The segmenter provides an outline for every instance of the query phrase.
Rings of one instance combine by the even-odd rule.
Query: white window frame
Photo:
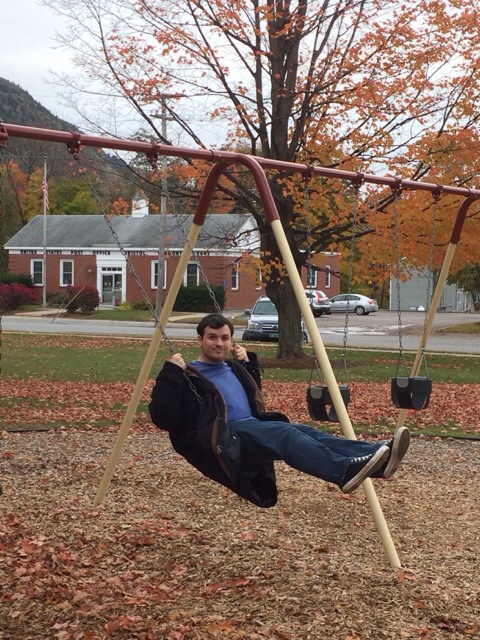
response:
[[[306,284],[306,288],[309,289],[316,289],[317,287],[317,272],[313,267],[309,266],[307,267]]]
[[[324,288],[327,289],[331,288],[331,265],[327,264],[326,266],[325,264],[325,283]]]
[[[231,277],[231,289],[232,291],[240,289],[239,288],[239,270],[238,265],[239,264],[236,263],[232,264]]]
[[[262,270],[261,268],[257,268],[256,273],[256,284],[255,289],[257,290],[261,290],[263,287],[263,281]]]
[[[64,287],[73,286],[74,284],[74,261],[72,260],[60,260],[60,287]],[[71,283],[66,283],[64,278],[65,274],[65,264],[70,264],[71,266]]]
[[[43,287],[44,285],[44,259],[32,258],[30,261],[30,272],[31,276],[34,286]],[[35,274],[40,272],[35,271],[35,263],[39,263],[41,266],[40,275],[41,273],[41,282],[35,282]]]
[[[158,260],[151,260],[151,289],[158,289]],[[167,289],[167,261],[164,261],[163,280],[163,290]]]
[[[199,271],[198,264],[195,262],[189,262],[185,271],[183,281],[184,286],[192,285],[195,284],[195,286],[199,286]],[[192,275],[188,273],[190,267],[195,267],[196,271],[196,281],[195,283],[190,281]]]

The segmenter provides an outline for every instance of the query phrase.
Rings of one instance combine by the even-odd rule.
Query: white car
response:
[[[369,313],[378,311],[378,306],[376,300],[375,300],[363,295],[350,293],[351,294],[340,294],[329,299],[330,305],[330,313],[341,312],[343,313],[348,312],[354,312],[358,315],[368,315]]]
[[[305,292],[306,295],[314,316],[316,317],[320,317],[324,314],[329,314],[331,313],[329,300],[327,295],[323,291],[310,289],[306,289]]]

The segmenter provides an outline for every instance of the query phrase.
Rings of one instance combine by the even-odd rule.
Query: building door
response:
[[[102,294],[101,298],[103,304],[111,304],[114,306],[122,302],[122,273],[102,273]]]

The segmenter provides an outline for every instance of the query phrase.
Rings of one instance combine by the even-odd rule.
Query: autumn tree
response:
[[[439,271],[445,258],[461,199],[444,195],[440,188],[436,193],[400,191],[396,197],[385,191],[373,201],[376,211],[383,211],[387,202],[390,215],[375,218],[375,234],[363,235],[356,244],[359,259],[356,263],[353,278],[356,287],[361,283],[369,289],[368,293],[380,299],[387,299],[389,279],[393,275],[405,280],[426,267],[431,272]],[[411,165],[411,158],[415,158],[416,177],[427,176],[430,183],[441,185],[472,186],[478,183],[480,160],[480,139],[474,126],[462,127],[460,121],[453,123],[441,133],[433,131],[425,134],[415,143],[407,146],[403,155],[398,154],[398,162],[407,167]],[[456,283],[475,298],[469,278],[464,274],[474,273],[477,263],[479,231],[479,219],[478,206],[472,206],[468,211],[460,239],[453,258],[450,281]],[[476,114],[472,114],[473,121],[477,119]]]
[[[464,291],[470,294],[472,298],[474,311],[480,311],[480,264],[477,263],[472,265],[467,265],[460,269],[449,278],[449,284],[455,283]]]
[[[43,207],[42,180],[42,173],[40,168],[35,169],[31,174],[27,174],[22,171],[15,161],[11,160],[0,166],[4,188],[4,202],[6,226],[12,231],[16,231],[23,226],[33,217],[42,211]]]
[[[63,179],[56,182],[50,190],[54,199],[54,205],[52,213],[60,213],[66,215],[77,215],[82,214],[84,215],[99,214],[99,206],[94,195],[99,188],[97,179],[93,176],[88,179],[84,178],[78,179]],[[92,185],[94,191],[92,194]]]
[[[159,110],[164,95],[169,94],[168,111],[191,145],[209,147],[208,125],[196,126],[194,120],[199,111],[224,130],[224,149],[246,148],[253,156],[368,172],[388,172],[413,179],[427,179],[437,171],[442,176],[443,152],[461,168],[457,179],[468,185],[477,176],[472,154],[464,167],[459,148],[452,150],[450,141],[461,130],[466,136],[477,127],[480,63],[480,22],[474,5],[466,5],[460,0],[406,0],[402,3],[379,0],[264,0],[201,0],[44,0],[49,5],[70,18],[70,28],[59,38],[73,52],[75,64],[85,72],[84,84],[80,75],[75,78],[75,91],[87,91],[93,82],[96,94],[102,85],[104,93],[125,101],[160,140],[162,135],[151,113]],[[286,174],[269,172],[268,179],[298,269],[305,267],[312,252],[342,247],[352,235],[352,210],[359,201],[350,186],[317,179],[310,184],[308,211],[305,202],[305,182]],[[221,188],[255,216],[261,235],[261,249],[269,279],[265,288],[279,310],[280,326],[279,357],[300,355],[300,314],[275,241],[264,218],[257,195],[238,170],[230,172],[230,183]],[[388,193],[366,192],[356,222],[357,238],[370,238],[374,253],[391,227],[391,200]],[[378,263],[383,266],[392,262],[391,251],[382,248]]]

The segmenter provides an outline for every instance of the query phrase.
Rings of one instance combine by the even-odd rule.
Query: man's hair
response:
[[[203,337],[204,332],[207,327],[215,329],[219,329],[227,325],[231,333],[232,337],[234,332],[234,327],[230,320],[218,313],[211,313],[204,317],[197,326],[197,334]]]

